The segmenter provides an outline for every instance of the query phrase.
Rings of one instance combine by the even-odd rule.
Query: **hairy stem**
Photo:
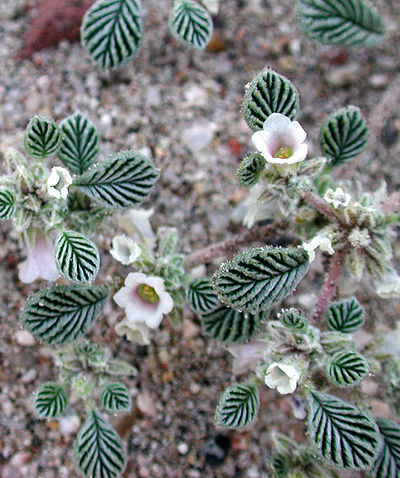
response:
[[[307,202],[311,205],[315,207],[319,212],[331,219],[340,223],[344,221],[339,217],[337,215],[335,211],[328,202],[327,202],[317,194],[309,190],[303,190],[301,193],[301,197]]]

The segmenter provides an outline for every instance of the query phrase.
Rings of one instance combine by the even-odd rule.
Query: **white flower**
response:
[[[51,244],[44,235],[36,235],[34,247],[27,247],[27,257],[25,261],[21,262],[18,266],[19,271],[18,276],[19,280],[24,283],[31,283],[37,279],[41,278],[50,281],[56,281],[59,275],[54,257],[54,251]]]
[[[325,201],[333,205],[334,208],[338,210],[339,206],[346,207],[348,206],[351,200],[351,196],[343,191],[343,189],[339,187],[334,190],[330,188],[327,190],[324,196]]]
[[[303,144],[307,135],[305,131],[297,121],[292,121],[287,117],[278,113],[272,113],[263,124],[263,130],[255,132],[252,137],[252,141],[257,149],[267,161],[269,163],[277,165],[291,165],[302,161],[306,158],[308,148],[306,144]]]
[[[147,276],[142,273],[129,273],[125,280],[125,287],[122,287],[114,296],[114,301],[121,307],[125,309],[127,323],[132,324],[139,322],[144,323],[151,328],[156,328],[160,323],[164,314],[168,314],[172,309],[174,305],[172,297],[165,291],[164,282],[160,277]]]
[[[123,228],[126,233],[132,236],[132,240],[151,249],[154,247],[156,238],[150,223],[149,218],[153,215],[154,209],[147,209],[138,208],[136,209],[131,209],[118,220],[119,226]]]
[[[53,167],[50,175],[47,180],[47,191],[49,195],[58,198],[66,199],[68,193],[68,189],[72,182],[72,178],[68,170],[64,168],[60,167]]]
[[[293,393],[297,386],[298,381],[301,375],[299,371],[292,365],[281,363],[273,362],[268,368],[265,377],[265,381],[266,385],[270,388],[276,388],[278,392],[282,394],[286,394]]]
[[[150,330],[148,326],[143,322],[130,323],[126,318],[116,324],[115,329],[116,333],[120,336],[125,335],[129,341],[137,343],[141,345],[149,345],[150,343],[149,334]]]
[[[113,238],[112,243],[112,248],[110,252],[113,257],[124,265],[128,265],[134,263],[140,256],[142,251],[139,245],[131,239],[125,235],[118,235]]]
[[[395,270],[388,272],[377,285],[376,291],[379,297],[383,299],[400,298],[400,277]]]
[[[314,249],[318,248],[322,251],[326,252],[331,255],[334,254],[334,250],[332,246],[331,240],[324,234],[319,234],[313,238],[308,242],[302,244],[303,249],[307,250],[309,257],[309,261],[312,262],[315,260],[315,254]]]

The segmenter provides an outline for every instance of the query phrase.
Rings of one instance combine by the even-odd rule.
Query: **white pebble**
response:
[[[37,375],[37,373],[35,369],[30,369],[22,376],[21,381],[23,383],[29,383],[34,381]]]
[[[187,454],[189,450],[189,445],[188,447],[187,443],[182,442],[177,445],[177,449],[178,451],[181,455],[185,455]]]
[[[62,435],[67,436],[73,434],[77,432],[80,426],[81,421],[79,417],[76,415],[71,415],[64,417],[60,418],[59,423],[59,430]]]
[[[18,344],[24,346],[33,346],[35,343],[35,339],[31,333],[27,331],[24,330],[20,330],[15,333],[15,339]]]

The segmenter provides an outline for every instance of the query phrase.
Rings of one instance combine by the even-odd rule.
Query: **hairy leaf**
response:
[[[170,16],[170,29],[174,36],[184,43],[197,49],[203,49],[210,40],[213,28],[213,23],[208,11],[195,1],[191,0],[177,0],[175,4]]]
[[[223,393],[220,398],[216,411],[215,419],[217,424],[236,429],[244,427],[253,421],[257,414],[259,406],[259,395],[258,390],[254,384],[237,384],[227,388]]]
[[[400,427],[397,423],[385,418],[376,418],[380,433],[384,444],[373,466],[372,475],[375,478],[400,478]]]
[[[368,128],[359,108],[350,106],[336,111],[325,120],[321,127],[319,137],[321,150],[327,157],[331,166],[339,165],[348,161],[362,152],[365,148],[367,144],[368,134]]]
[[[84,423],[79,432],[74,444],[74,456],[76,465],[83,473],[86,478],[115,478],[120,477],[124,469],[126,460],[123,442],[114,429],[97,410],[91,410],[88,414]]]
[[[55,250],[55,258],[58,270],[62,276],[72,281],[85,284],[89,284],[93,282],[98,272],[100,264],[100,257],[98,249],[93,242],[80,233],[75,231],[64,231],[57,238]]]
[[[15,210],[15,198],[13,193],[9,190],[4,188],[0,188],[0,219],[6,219],[10,218],[13,214]]]
[[[35,413],[40,417],[47,418],[55,418],[64,414],[67,408],[68,397],[63,387],[58,382],[46,382],[41,384],[37,390],[35,395],[33,404]]]
[[[283,309],[278,316],[281,322],[287,327],[295,331],[303,331],[307,330],[308,326],[308,321],[297,309],[291,308],[289,309]]]
[[[328,366],[328,375],[330,380],[336,385],[340,387],[345,387],[354,385],[363,379],[368,372],[368,364],[363,356],[355,352],[347,350],[342,350],[334,354]]]
[[[384,31],[384,25],[382,19],[370,6],[365,0],[297,0],[297,8],[300,21],[305,31],[310,37],[327,44],[359,47],[372,45],[378,42],[383,37]]]
[[[378,428],[372,417],[364,411],[351,404],[331,395],[313,390],[308,394],[309,408],[309,435],[316,448],[323,458],[335,466],[346,469],[367,469],[371,467],[375,460],[381,445]]]
[[[186,297],[187,301],[194,312],[201,314],[207,313],[215,309],[220,303],[217,295],[215,291],[212,286],[211,281],[207,278],[199,278],[192,281],[189,285],[186,291]]]
[[[25,131],[24,138],[24,148],[27,153],[34,158],[39,159],[47,157],[57,152],[60,146],[62,138],[62,132],[56,123],[43,117],[35,115],[30,121]]]
[[[259,177],[261,172],[265,169],[266,162],[264,157],[258,153],[254,153],[247,156],[242,162],[237,172],[237,176],[238,180],[240,186],[248,188],[252,186],[257,183]]]
[[[279,113],[288,117],[292,120],[296,118],[297,111],[299,107],[299,97],[298,92],[294,85],[285,77],[266,67],[262,72],[257,75],[246,88],[242,110],[244,117],[250,128],[254,131],[261,130],[266,119],[273,113]]]
[[[118,413],[125,411],[129,411],[131,408],[131,396],[127,387],[123,384],[119,382],[113,382],[105,385],[102,390],[100,396],[100,400],[101,406],[109,412]]]
[[[98,155],[98,148],[99,138],[94,124],[82,113],[77,112],[62,121],[60,127],[63,133],[63,136],[58,156],[65,166],[67,166],[72,173],[81,174],[95,161]]]
[[[330,304],[325,311],[325,313],[327,320],[328,329],[334,331],[338,331],[342,333],[352,333],[361,327],[364,322],[364,310],[355,297],[349,297]]]
[[[104,306],[108,293],[108,288],[101,286],[63,285],[42,290],[32,296],[27,302],[22,312],[20,321],[35,337],[49,344],[61,344],[73,342],[85,334]]]
[[[223,343],[241,343],[249,340],[258,333],[261,328],[268,318],[269,312],[251,313],[234,310],[222,304],[216,308],[206,313],[202,314],[202,322],[204,330],[207,334],[217,341]]]
[[[110,207],[123,208],[136,206],[142,203],[150,193],[159,176],[159,171],[150,160],[141,154],[131,151],[127,151],[113,155],[107,160],[93,166],[83,174],[74,180],[74,185],[78,186],[83,192],[96,201],[105,206]]]
[[[294,290],[309,268],[309,257],[307,252],[301,248],[260,247],[238,255],[231,260],[224,263],[216,273],[213,280],[214,286],[217,291],[220,300],[227,305],[235,309],[254,313],[262,310],[266,310],[276,303],[282,300]]]
[[[82,44],[94,62],[103,70],[113,69],[123,65],[133,58],[140,44],[142,36],[141,0],[97,0],[86,12],[81,25],[81,38]]]

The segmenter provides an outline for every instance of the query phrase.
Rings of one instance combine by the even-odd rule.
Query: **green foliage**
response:
[[[25,131],[24,138],[24,148],[27,153],[34,158],[41,159],[56,153],[60,146],[62,138],[62,133],[59,127],[52,121],[40,116],[35,115],[30,121]]]
[[[279,315],[279,318],[283,325],[297,332],[302,332],[308,330],[308,321],[297,309],[292,308],[288,309],[282,309]]]
[[[74,282],[89,284],[93,282],[98,272],[100,264],[100,257],[98,249],[93,242],[80,233],[75,231],[64,231],[57,238],[55,249],[55,258],[58,270],[62,276]]]
[[[0,188],[0,219],[6,219],[10,218],[13,214],[15,210],[15,198],[13,193],[9,190],[4,188]]]
[[[384,25],[382,20],[378,13],[370,7],[365,0],[297,0],[297,8],[300,20],[305,32],[312,38],[326,44],[337,45],[341,45],[351,47],[361,47],[373,45],[383,38],[384,30]]]
[[[109,412],[118,413],[131,410],[131,397],[128,388],[123,384],[119,382],[107,383],[102,389],[100,396],[100,400],[101,406]]]
[[[212,311],[217,308],[219,303],[218,297],[215,291],[212,286],[210,279],[206,278],[197,278],[190,283],[186,291],[186,299],[193,311],[199,314],[204,314]]]
[[[327,157],[331,166],[336,166],[345,163],[362,152],[365,148],[367,144],[368,134],[368,129],[367,124],[361,113],[360,109],[354,106],[350,106],[336,111],[325,120],[320,129],[319,138],[321,150]]]
[[[268,318],[269,312],[251,313],[235,310],[221,304],[220,306],[206,313],[202,314],[202,322],[204,331],[215,340],[222,343],[242,343],[247,341],[257,334]]]
[[[63,136],[58,156],[65,166],[67,166],[72,173],[81,174],[86,171],[91,164],[97,159],[99,138],[94,124],[82,113],[77,112],[62,121],[60,127],[63,133]]]
[[[355,297],[350,297],[330,304],[325,311],[328,329],[332,331],[337,331],[343,333],[352,333],[361,327],[364,322],[364,310]]]
[[[220,300],[227,305],[235,309],[254,313],[260,310],[266,310],[276,303],[282,300],[294,290],[309,268],[309,257],[307,252],[301,248],[260,247],[238,255],[231,260],[224,263],[216,273],[213,280],[214,286],[217,291]]]
[[[238,182],[240,186],[248,188],[256,184],[259,178],[260,174],[265,168],[265,158],[261,155],[257,153],[254,153],[247,156],[242,162],[237,172],[237,176]]]
[[[217,424],[227,427],[235,429],[244,427],[252,422],[256,417],[259,407],[259,395],[258,390],[254,384],[237,384],[227,388],[223,393],[220,398],[216,411],[215,419]]]
[[[345,350],[341,350],[334,354],[328,366],[328,374],[329,378],[336,386],[345,387],[354,385],[363,379],[368,372],[368,365],[364,357],[356,352]]]
[[[213,23],[208,11],[195,1],[191,0],[177,0],[170,15],[170,27],[171,31],[175,37],[184,43],[197,49],[203,49],[210,40],[213,28]]]
[[[380,433],[383,440],[383,446],[374,464],[372,471],[372,476],[375,478],[400,478],[400,427],[397,423],[385,418],[376,418]]]
[[[346,469],[369,469],[374,463],[381,444],[377,425],[371,416],[357,407],[334,396],[313,390],[308,394],[309,408],[308,418],[309,424],[309,435],[320,455],[334,466]]]
[[[76,464],[86,478],[116,478],[120,476],[124,469],[126,460],[124,447],[122,441],[114,429],[102,416],[96,409],[89,411],[85,421],[79,432],[74,444],[74,456]]]
[[[270,457],[268,464],[270,469],[272,473],[272,478],[286,478],[289,472],[288,459],[287,455],[279,453],[274,455]]]
[[[25,305],[20,320],[23,326],[27,328],[35,337],[49,344],[62,344],[75,341],[86,333],[92,323],[101,311],[105,304],[108,293],[108,288],[101,286],[64,285],[56,286],[42,290],[32,296]]]
[[[244,117],[250,128],[254,131],[261,130],[266,119],[273,113],[280,113],[288,117],[292,120],[296,118],[297,111],[299,107],[299,97],[298,92],[294,85],[285,77],[266,67],[262,72],[257,75],[246,88],[242,110]]]
[[[64,388],[56,382],[45,382],[40,385],[36,392],[33,403],[35,413],[40,417],[50,419],[58,417],[65,413],[67,408],[68,398]]]
[[[81,27],[81,38],[82,44],[94,62],[103,70],[114,69],[123,65],[133,58],[140,44],[142,36],[141,0],[98,0],[88,9],[84,16]]]
[[[109,159],[95,165],[74,180],[74,185],[78,186],[85,194],[106,207],[121,208],[137,206],[143,202],[150,193],[159,176],[159,171],[150,160],[141,154],[131,151],[117,153],[109,158]]]

